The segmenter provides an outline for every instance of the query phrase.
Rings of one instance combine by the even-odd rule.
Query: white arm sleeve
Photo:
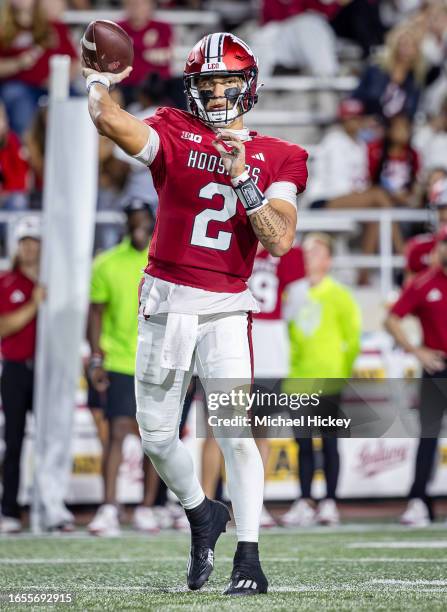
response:
[[[147,166],[150,166],[154,160],[159,150],[160,146],[160,139],[158,134],[154,128],[150,127],[148,140],[145,145],[140,152],[132,157],[139,161]]]
[[[273,199],[280,199],[288,202],[296,208],[297,208],[297,188],[295,184],[291,182],[285,181],[279,181],[271,184],[267,189],[264,194],[268,200]]]

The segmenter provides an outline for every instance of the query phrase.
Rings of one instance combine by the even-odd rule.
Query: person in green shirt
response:
[[[296,285],[288,297],[285,314],[289,322],[290,346],[290,367],[289,378],[282,389],[289,393],[294,392],[309,393],[322,391],[318,414],[337,416],[344,379],[351,377],[353,365],[360,349],[361,323],[360,310],[349,289],[336,281],[329,274],[332,263],[332,242],[329,234],[313,233],[306,236],[302,244],[306,270],[306,279]],[[339,457],[336,437],[325,435],[323,430],[322,445],[327,494],[316,510],[311,497],[311,488],[314,471],[314,455],[312,437],[296,437],[299,447],[299,474],[301,489],[301,496],[281,519],[282,524],[289,526],[305,526],[318,522],[325,524],[338,524],[339,518],[335,498],[339,469]]]
[[[88,527],[90,533],[97,535],[119,535],[120,525],[116,497],[116,485],[119,468],[122,460],[122,444],[127,435],[133,433],[138,434],[136,419],[136,404],[134,388],[134,377],[138,322],[138,288],[143,270],[147,263],[147,253],[154,226],[154,219],[149,204],[133,197],[124,209],[127,219],[127,233],[118,245],[98,255],[93,262],[88,323],[88,339],[91,351],[89,374],[93,388],[104,400],[104,410],[109,432],[103,458],[104,494],[105,500]],[[137,507],[134,514],[134,526],[141,531],[158,531],[158,524],[151,507],[157,488],[159,478],[145,456],[144,460],[145,480],[145,490],[143,504]]]

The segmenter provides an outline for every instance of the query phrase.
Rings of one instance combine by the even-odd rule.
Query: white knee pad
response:
[[[136,417],[139,427],[140,434],[144,451],[150,458],[162,460],[166,459],[173,450],[179,439],[177,430],[168,430],[164,431],[157,428],[156,423],[153,422],[152,415],[137,411]]]
[[[225,438],[217,438],[218,443],[225,456],[227,452],[232,454],[230,455],[242,461],[254,455],[257,456],[259,453],[255,442],[253,438]]]

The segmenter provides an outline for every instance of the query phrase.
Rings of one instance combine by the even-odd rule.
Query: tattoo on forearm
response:
[[[260,241],[265,247],[272,246],[279,244],[287,232],[289,223],[288,219],[283,215],[277,211],[270,205],[266,205],[258,212],[251,215],[250,218],[255,233]]]

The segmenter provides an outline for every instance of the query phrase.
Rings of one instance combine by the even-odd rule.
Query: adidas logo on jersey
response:
[[[257,153],[255,154],[254,154],[250,157],[263,161],[265,161],[265,157],[264,157],[263,153]]]

